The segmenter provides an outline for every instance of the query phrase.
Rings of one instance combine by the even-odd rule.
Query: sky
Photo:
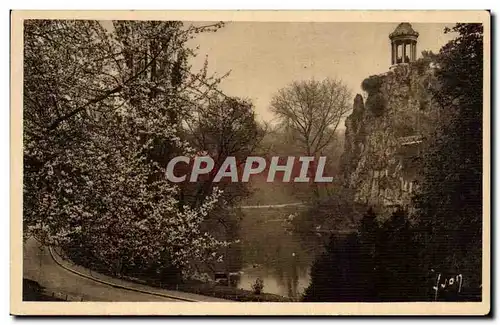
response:
[[[194,70],[201,68],[207,55],[209,72],[219,75],[231,71],[230,75],[221,83],[220,88],[227,95],[248,98],[253,101],[259,120],[270,121],[274,118],[269,108],[272,96],[280,89],[295,81],[312,79],[339,78],[351,89],[353,99],[356,93],[362,93],[360,84],[367,76],[387,72],[390,66],[390,41],[388,36],[396,27],[398,23],[379,23],[291,22],[228,22],[224,27],[215,33],[205,33],[190,41],[189,46],[199,46],[198,56],[191,61]],[[436,52],[455,35],[444,33],[444,28],[451,24],[412,23],[413,28],[420,33],[417,44],[418,57],[423,50],[431,50]]]

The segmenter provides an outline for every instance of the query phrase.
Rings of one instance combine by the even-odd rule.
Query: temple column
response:
[[[396,44],[396,50],[397,48],[396,55],[396,63],[400,63],[399,60],[399,58],[402,54],[401,42],[400,44],[399,40]]]
[[[395,64],[396,62],[396,46],[395,42],[390,43],[392,44],[392,53],[393,63],[391,64]]]
[[[392,52],[391,63],[392,65],[396,64],[397,49],[397,45],[393,42],[391,45]]]
[[[402,62],[405,63],[406,63],[406,44],[404,41],[402,44],[403,49],[402,47]]]
[[[395,64],[394,63],[394,47],[392,41],[391,43],[391,65]]]

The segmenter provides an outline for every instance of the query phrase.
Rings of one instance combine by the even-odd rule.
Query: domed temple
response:
[[[394,65],[402,63],[407,63],[414,62],[416,58],[417,39],[419,35],[412,27],[410,23],[404,22],[399,24],[393,32],[388,36],[391,41],[391,54],[392,52],[391,64]]]

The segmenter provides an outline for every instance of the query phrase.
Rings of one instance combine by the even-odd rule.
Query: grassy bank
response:
[[[268,293],[263,293],[257,294],[251,291],[228,286],[219,285],[210,283],[198,282],[194,281],[175,285],[162,285],[156,282],[132,277],[122,276],[122,279],[151,286],[152,287],[191,293],[223,299],[244,302],[292,302],[297,300],[292,298]]]
[[[178,290],[207,296],[212,296],[218,298],[243,302],[291,302],[296,301],[295,299],[274,294],[264,293],[257,294],[251,291],[235,288],[233,287],[216,285],[208,283],[192,283],[190,284],[183,284],[178,286]]]

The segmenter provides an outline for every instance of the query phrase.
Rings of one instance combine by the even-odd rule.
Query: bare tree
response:
[[[317,156],[328,146],[335,137],[335,133],[339,124],[343,118],[350,109],[349,101],[351,94],[347,87],[341,80],[326,79],[322,81],[314,80],[295,82],[277,92],[273,98],[271,104],[271,110],[280,120],[282,124],[308,156]]]
[[[281,128],[288,138],[286,142],[292,144],[302,153],[308,156],[318,157],[324,155],[330,156],[335,151],[333,147],[337,139],[337,127],[350,109],[349,103],[351,94],[347,87],[341,80],[326,79],[321,81],[314,80],[294,82],[277,92],[271,103],[271,110],[279,119]],[[319,184],[311,184],[313,193],[317,199],[320,195]],[[308,176],[315,176],[315,161],[309,165]],[[303,187],[299,183],[299,189]]]

